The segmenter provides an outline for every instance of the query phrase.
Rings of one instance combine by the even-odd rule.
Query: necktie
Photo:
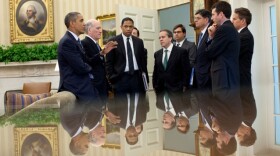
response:
[[[165,70],[166,70],[168,61],[168,53],[167,55],[168,50],[166,50],[168,49],[164,50],[164,58],[163,65]]]
[[[81,42],[79,38],[78,39],[77,41],[80,46],[83,47]]]
[[[202,43],[200,43],[202,39],[203,33],[200,33],[198,41],[198,46],[197,47],[199,47],[199,45]]]
[[[180,45],[178,42],[176,46],[179,47]]]
[[[134,72],[134,66],[133,61],[132,50],[130,45],[129,38],[127,38],[127,51],[128,61],[129,69],[129,73],[131,76]]]
[[[129,117],[130,121],[130,125],[133,125],[133,119],[135,106],[134,101],[135,101],[135,97],[134,93],[128,95],[130,95],[130,108],[129,112],[130,110]]]
[[[101,51],[101,49],[98,43],[96,41],[96,45],[99,51]]]
[[[164,95],[164,100],[166,101],[167,107],[168,112],[170,109],[169,96],[167,92],[165,92]]]

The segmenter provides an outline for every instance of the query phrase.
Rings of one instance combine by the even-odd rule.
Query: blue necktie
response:
[[[201,43],[201,41],[203,37],[203,33],[200,33],[198,42],[198,46],[196,47],[199,47]]]

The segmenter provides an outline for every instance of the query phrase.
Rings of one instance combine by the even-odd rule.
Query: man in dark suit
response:
[[[87,63],[91,66],[92,70],[91,72],[93,76],[92,82],[94,87],[97,89],[103,103],[106,103],[108,96],[108,89],[109,85],[106,77],[105,66],[105,60],[104,56],[106,53],[104,52],[109,52],[108,49],[110,47],[111,42],[107,43],[105,46],[107,49],[102,52],[101,48],[98,44],[97,41],[101,38],[102,30],[101,26],[100,21],[93,19],[87,21],[85,27],[86,37],[81,41],[87,58]],[[116,46],[115,46],[111,48],[116,48]]]
[[[134,22],[131,18],[127,17],[122,20],[121,24],[122,34],[118,35],[110,40],[116,41],[118,43],[118,47],[114,49],[106,55],[106,65],[105,63],[107,73],[109,80],[112,85],[115,94],[129,92],[145,92],[145,89],[142,77],[142,74],[147,72],[146,60],[147,56],[145,56],[144,45],[142,40],[138,38],[131,35],[134,26]]]
[[[90,72],[92,68],[85,62],[86,60],[85,53],[79,41],[80,41],[78,37],[79,35],[84,33],[84,28],[85,26],[83,17],[80,13],[76,12],[71,12],[66,15],[65,20],[65,24],[68,29],[66,33],[60,41],[58,47],[58,60],[60,76],[60,81],[58,91],[69,91],[73,93],[79,100],[86,101],[91,101],[97,98],[97,94],[94,88],[91,84],[91,80],[90,80],[92,76]]]
[[[191,66],[193,67],[195,62],[196,54],[196,46],[194,42],[191,42],[187,40],[186,35],[186,30],[184,26],[185,25],[179,24],[175,26],[174,25],[173,32],[174,37],[173,39],[175,40],[174,45],[180,47],[181,47],[187,50],[187,56],[189,60]]]
[[[156,93],[163,93],[166,91],[170,92],[183,93],[183,91],[189,90],[190,68],[191,68],[189,62],[188,57],[186,57],[187,52],[185,51],[187,50],[173,45],[172,42],[172,32],[166,29],[160,31],[159,36],[160,43],[162,47],[163,48],[154,53],[155,63],[154,62],[153,80],[153,89],[154,87]]]
[[[194,20],[196,28],[198,29],[200,33],[197,45],[196,60],[194,68],[195,68],[195,72],[196,84],[199,91],[202,90],[209,89],[207,90],[211,89],[211,82],[210,73],[211,61],[208,59],[206,53],[205,55],[206,43],[208,39],[208,33],[207,29],[209,26],[211,18],[211,14],[208,10],[204,9],[200,9],[195,13],[195,17]]]
[[[239,33],[240,39],[240,52],[239,56],[240,78],[240,93],[241,101],[243,109],[243,121],[239,128],[237,132],[237,137],[241,145],[245,146],[249,146],[253,145],[256,139],[256,133],[252,126],[257,114],[257,110],[252,88],[251,73],[251,67],[252,59],[254,44],[254,40],[253,36],[247,26],[251,23],[252,16],[250,12],[247,8],[235,8],[232,19],[233,24]]]
[[[242,109],[240,97],[239,86],[239,53],[240,43],[238,33],[229,19],[231,15],[231,7],[229,3],[225,1],[219,1],[212,6],[212,19],[214,24],[208,28],[209,40],[207,43],[206,54],[208,58],[212,61],[211,67],[212,92],[214,103],[212,104],[217,106],[215,108],[221,108],[223,111],[227,109],[231,116],[242,117]],[[241,121],[235,120],[235,125],[240,125]]]

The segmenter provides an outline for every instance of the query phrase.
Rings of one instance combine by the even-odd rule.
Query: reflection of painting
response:
[[[25,1],[27,2],[22,1],[22,3],[20,3],[16,11],[16,18],[17,24],[22,32],[27,35],[33,36],[36,35],[42,31],[46,23],[46,19],[47,15],[46,8],[43,2],[41,1]]]
[[[22,0],[18,1],[10,0],[10,4],[11,12],[10,10],[11,34],[11,42],[13,43],[24,42],[32,42],[53,41],[53,0]]]
[[[104,117],[103,122],[103,124],[107,126],[105,126],[106,128],[106,139],[105,144],[101,147],[115,148],[120,149],[120,127],[111,123],[107,120]]]
[[[22,151],[21,156],[31,156],[29,155],[35,156],[33,155],[40,156],[51,156],[52,154],[52,149],[50,144],[47,138],[43,136],[44,135],[37,133],[35,133],[30,135],[23,141],[22,148],[21,146]]]
[[[18,156],[58,156],[58,144],[57,127],[26,127],[24,128],[15,128],[14,132],[15,144],[15,148],[16,150],[15,155]]]
[[[102,47],[107,43],[109,39],[115,36],[116,36],[116,25],[115,14],[110,14],[112,15],[98,16],[97,19],[101,21],[102,29],[103,29],[101,39],[99,41],[99,45]]]

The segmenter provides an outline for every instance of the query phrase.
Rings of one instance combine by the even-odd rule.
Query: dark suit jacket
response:
[[[120,127],[125,129],[127,125],[128,111],[128,103],[127,94],[118,94],[115,96],[115,100],[113,102],[108,104],[108,109],[114,114],[121,117],[121,122],[118,124]],[[149,110],[149,103],[148,98],[145,93],[139,93],[139,98],[137,102],[138,102],[136,110],[135,126],[137,126],[145,122],[146,121],[146,117]],[[132,93],[130,94],[134,94],[136,93]]]
[[[189,62],[188,57],[185,55],[187,54],[186,49],[181,48],[176,46],[173,46],[171,53],[169,57],[166,70],[164,69],[162,61],[163,55],[163,49],[158,50],[154,55],[155,61],[154,65],[153,78],[153,87],[157,93],[162,92],[165,90],[173,92],[181,92],[183,91],[183,87],[189,87],[190,73],[191,68]]]
[[[123,74],[125,69],[126,62],[126,58],[125,43],[124,45],[122,34],[120,34],[110,40],[117,41],[118,45],[117,48],[114,49],[106,55],[106,62],[105,64],[106,70],[109,80],[113,85],[117,83],[120,78]],[[144,72],[147,73],[147,60],[144,59],[147,59],[147,53],[145,53],[144,49],[144,45],[142,40],[136,37],[132,36],[132,40],[134,49],[135,58],[136,58],[140,73]],[[138,76],[141,77],[141,75]]]
[[[175,115],[184,110],[186,104],[185,104],[182,96],[184,95],[172,92],[168,92],[168,96],[169,96],[171,102],[176,114]],[[156,104],[157,108],[165,112],[166,110],[166,108],[164,102],[164,93],[158,93],[160,94],[156,94]]]
[[[84,101],[96,99],[97,96],[95,91],[92,85],[88,85],[92,83],[91,82],[89,77],[89,73],[90,73],[92,68],[86,63],[85,62],[86,58],[83,49],[75,39],[73,35],[69,32],[67,31],[66,33],[60,41],[58,47],[58,60],[60,76],[60,81],[58,91],[69,91],[73,93],[80,100],[86,100]]]
[[[185,39],[181,47],[182,48],[188,49],[187,50],[188,54],[187,55],[189,59],[190,63],[191,66],[193,67],[195,63],[196,57],[196,48],[197,50],[195,43],[193,42],[191,42],[186,39]]]
[[[63,104],[65,105],[61,105],[60,110],[60,115],[61,123],[64,129],[68,132],[71,137],[73,137],[80,127],[82,128],[85,120],[86,118],[86,112],[85,105],[73,104]]]
[[[220,123],[221,126],[231,134],[234,134],[241,123],[242,119],[243,112],[241,104],[239,86],[239,56],[240,42],[237,30],[234,27],[230,20],[223,23],[216,31],[214,38],[209,42],[207,42],[208,47],[207,47],[205,52],[210,60],[212,60],[211,69],[212,88],[213,100],[213,105],[210,111],[212,112]]]
[[[254,40],[253,36],[249,30],[248,27],[244,27],[239,34],[240,38],[240,53],[239,57],[240,77],[240,95],[244,114],[243,115],[243,122],[247,124],[245,125],[252,126],[257,114],[256,105],[254,97],[252,88],[251,75],[251,66],[254,44]]]
[[[197,48],[196,56],[196,60],[194,68],[195,68],[195,74],[196,82],[198,89],[207,88],[211,88],[211,81],[210,74],[211,60],[209,60],[205,51],[206,47],[206,43],[208,39],[208,31],[206,31],[201,40],[200,44]]]
[[[91,129],[96,126],[98,122],[101,122],[103,116],[102,111],[102,105],[89,105],[76,103],[74,104],[67,104],[61,105],[60,109],[60,113],[61,123],[64,129],[68,132],[71,137],[77,132],[80,127],[82,128],[85,126]]]
[[[100,55],[99,56],[100,51],[99,48],[100,48],[92,39],[87,36],[81,41],[87,58],[87,62],[92,68],[91,74],[92,73],[94,78],[93,78],[92,82],[95,88],[97,89],[100,96],[102,100],[106,101],[107,99],[108,93],[108,89],[109,85],[106,77],[105,66],[105,57]]]
[[[94,77],[93,81],[94,85],[105,85],[106,83],[105,63],[105,59],[104,56],[99,55],[100,51],[98,48],[98,46],[92,39],[87,36],[81,41],[87,57],[87,62],[92,68],[92,72]]]
[[[239,83],[239,54],[240,42],[238,34],[232,23],[228,20],[223,23],[217,30],[214,37],[206,49],[206,53],[209,59],[212,60],[211,68],[212,90],[213,96],[218,100],[223,103],[237,107],[236,105],[241,106],[240,100]]]

